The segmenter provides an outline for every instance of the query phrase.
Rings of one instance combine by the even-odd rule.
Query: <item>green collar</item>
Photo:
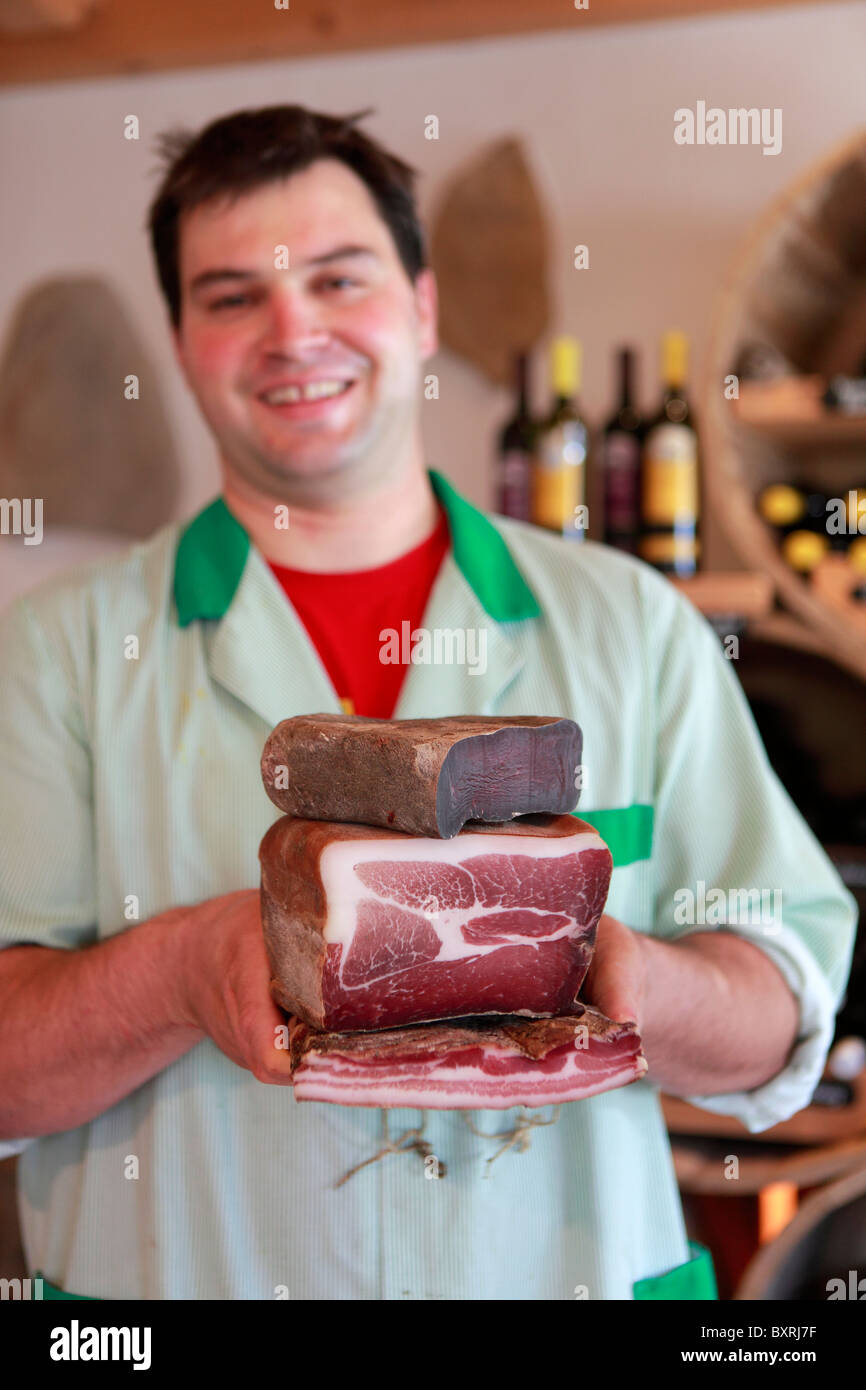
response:
[[[250,536],[219,496],[191,520],[181,532],[175,557],[174,592],[179,627],[184,627],[196,619],[222,619],[229,607],[238,588],[251,545]],[[447,515],[454,561],[487,613],[497,621],[514,621],[540,615],[541,609],[511,555],[502,536],[486,516],[461,496],[441,473],[429,469],[430,482]]]

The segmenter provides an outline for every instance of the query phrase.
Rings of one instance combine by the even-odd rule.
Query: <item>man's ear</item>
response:
[[[414,291],[419,330],[419,345],[423,361],[432,356],[438,351],[438,292],[436,279],[433,270],[426,268],[420,271],[414,286]]]

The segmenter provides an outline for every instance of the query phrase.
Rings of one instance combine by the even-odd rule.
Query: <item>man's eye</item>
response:
[[[326,287],[341,288],[354,286],[358,285],[358,281],[348,276],[333,276],[328,278],[325,282]]]
[[[249,296],[239,295],[224,297],[213,302],[209,307],[211,311],[217,310],[227,307],[234,307],[240,304],[248,302]]]

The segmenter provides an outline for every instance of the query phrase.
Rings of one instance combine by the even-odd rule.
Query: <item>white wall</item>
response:
[[[642,396],[653,401],[657,335],[666,326],[680,326],[693,336],[695,372],[699,372],[712,304],[726,265],[765,202],[835,143],[866,124],[866,4],[820,4],[581,32],[578,11],[573,31],[375,53],[12,89],[0,95],[0,174],[3,190],[0,333],[22,288],[46,274],[99,270],[121,289],[158,361],[188,474],[180,512],[187,514],[216,492],[219,483],[211,441],[175,368],[143,223],[156,178],[155,134],[178,121],[193,128],[234,109],[286,101],[342,114],[372,104],[379,110],[365,127],[421,171],[421,212],[430,211],[448,174],[491,139],[512,131],[523,136],[549,209],[553,232],[556,330],[576,332],[585,343],[585,405],[596,419],[607,411],[612,387],[612,349],[625,338],[643,350]],[[440,373],[441,399],[424,405],[429,458],[483,505],[490,501],[490,445],[509,401],[467,365],[443,351],[432,368]],[[681,147],[673,141],[673,111],[702,99],[715,106],[783,108],[783,150],[775,158],[754,147]],[[124,141],[121,122],[131,112],[141,119],[142,141]],[[590,246],[591,269],[573,270],[571,248],[578,242]],[[435,112],[441,123],[438,143],[424,140],[424,117]],[[709,557],[728,558],[716,541]]]

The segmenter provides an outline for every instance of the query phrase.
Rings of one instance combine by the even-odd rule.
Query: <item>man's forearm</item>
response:
[[[672,943],[641,935],[647,983],[642,1024],[643,1048],[649,1064],[648,1078],[674,1096],[705,1095],[753,1089],[773,1078],[784,1066],[797,1037],[799,1006],[778,968],[760,948],[726,931],[692,934]]]
[[[73,1128],[103,1112],[199,1042],[204,1034],[185,1020],[179,989],[183,974],[184,909],[174,909],[96,945],[73,951],[26,946],[0,951],[0,1139],[30,1138]]]

